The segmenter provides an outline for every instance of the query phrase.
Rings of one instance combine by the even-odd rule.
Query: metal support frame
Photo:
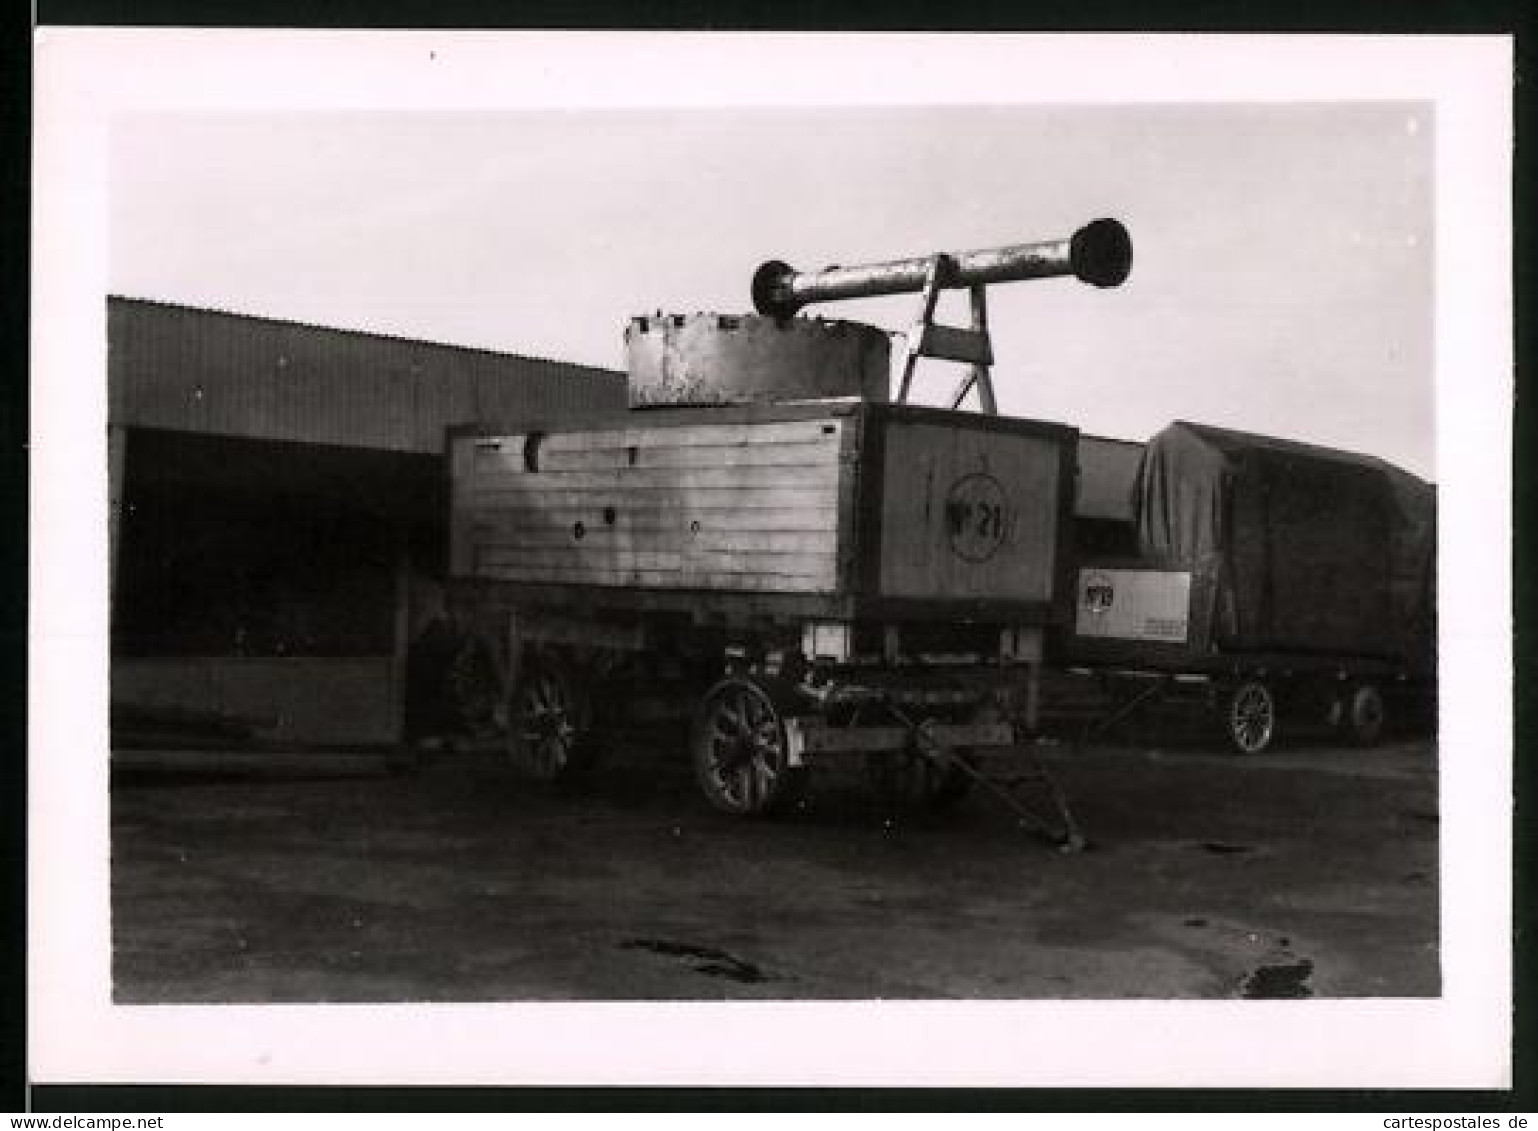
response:
[[[1161,676],[1152,681],[1129,700],[1118,705],[1108,714],[1098,719],[1092,719],[1087,722],[1078,740],[1080,744],[1086,744],[1093,738],[1136,712],[1149,703],[1159,698],[1173,680],[1169,677]]]
[[[907,333],[907,347],[897,398],[897,403],[908,403],[914,373],[920,356],[969,363],[970,371],[957,386],[950,399],[949,408],[956,410],[970,391],[976,388],[980,409],[986,415],[997,415],[997,405],[991,381],[992,347],[988,327],[985,283],[974,283],[969,287],[970,307],[970,328],[962,329],[936,324],[934,313],[939,294],[956,277],[958,269],[954,257],[940,253],[932,258],[927,269],[918,314]]]
[[[1067,852],[1081,851],[1088,843],[1058,783],[1014,721],[1000,719],[950,723],[909,712],[895,694],[871,690],[869,701],[888,721],[884,724],[859,723],[835,727],[818,716],[792,716],[784,720],[789,765],[802,768],[826,759],[852,755],[883,755],[919,757],[941,770],[953,770],[979,785],[1014,814],[1020,826],[1047,838]],[[1001,778],[989,773],[982,764],[1003,759],[1014,771]],[[1044,794],[1044,803],[1028,804],[1020,795],[1022,786],[1030,786]]]
[[[1030,763],[1028,775],[1012,778],[1010,784],[1017,786],[1027,782],[1041,787],[1046,793],[1052,817],[1044,817],[1021,800],[1016,790],[986,774],[947,744],[933,723],[916,721],[895,707],[888,707],[893,716],[908,729],[912,752],[943,769],[954,768],[990,793],[1013,813],[1021,826],[1047,838],[1067,852],[1078,852],[1087,847],[1088,841],[1077,821],[1061,788],[1034,751],[1021,756],[1017,747],[1016,756]]]
[[[971,389],[976,388],[981,411],[988,415],[997,415],[997,406],[991,381],[991,366],[985,362],[974,362],[968,375],[961,380],[952,396],[950,409],[957,409]],[[979,336],[991,352],[991,341],[989,337],[986,302],[986,285],[975,284],[969,288],[971,319],[971,332]]]

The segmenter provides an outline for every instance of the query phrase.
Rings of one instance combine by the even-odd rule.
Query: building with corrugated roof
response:
[[[112,681],[115,742],[131,734],[142,742],[205,742],[210,737],[330,746],[391,744],[403,735],[407,644],[442,609],[446,513],[445,430],[456,425],[564,424],[625,409],[628,394],[623,373],[562,362],[119,297],[108,298],[108,397],[113,598]]]

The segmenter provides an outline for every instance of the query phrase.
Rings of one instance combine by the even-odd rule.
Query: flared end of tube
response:
[[[751,286],[751,296],[755,310],[761,315],[778,319],[788,318],[795,314],[800,305],[789,296],[786,282],[794,273],[793,269],[782,261],[770,260],[760,265],[753,275]]]
[[[1106,288],[1119,286],[1129,276],[1133,259],[1132,241],[1126,228],[1115,219],[1098,219],[1084,226],[1071,237],[1070,256],[1073,273],[1081,280],[1098,287]]]

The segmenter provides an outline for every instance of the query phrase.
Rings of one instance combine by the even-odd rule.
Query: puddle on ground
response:
[[[701,960],[693,968],[694,972],[746,984],[759,984],[772,981],[757,965],[738,958],[720,949],[666,940],[648,939],[631,939],[618,944],[621,950],[643,950],[668,957]]]
[[[708,976],[724,978],[734,981],[747,984],[765,983],[771,980],[756,965],[733,959],[729,964],[710,962],[695,967],[695,972]]]
[[[1307,958],[1291,962],[1260,966],[1246,978],[1241,987],[1241,997],[1248,999],[1299,999],[1312,997],[1313,990],[1306,984],[1313,973],[1313,962]]]

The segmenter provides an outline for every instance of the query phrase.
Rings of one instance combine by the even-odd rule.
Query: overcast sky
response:
[[[112,134],[109,287],[119,294],[623,368],[622,330],[629,316],[654,311],[746,311],[751,271],[767,257],[808,268],[1063,237],[1094,217],[1115,216],[1130,228],[1136,251],[1132,277],[1121,289],[1101,291],[1067,279],[997,285],[989,291],[1001,412],[1067,422],[1092,433],[1144,440],[1173,418],[1196,420],[1367,451],[1434,478],[1432,411],[1432,117],[1424,104],[1068,107],[1027,106],[924,109],[133,116],[119,119]],[[822,305],[807,311],[901,330],[912,316],[916,295]],[[936,401],[955,375],[935,361],[920,395]],[[941,308],[955,322],[965,318],[959,294]]]

